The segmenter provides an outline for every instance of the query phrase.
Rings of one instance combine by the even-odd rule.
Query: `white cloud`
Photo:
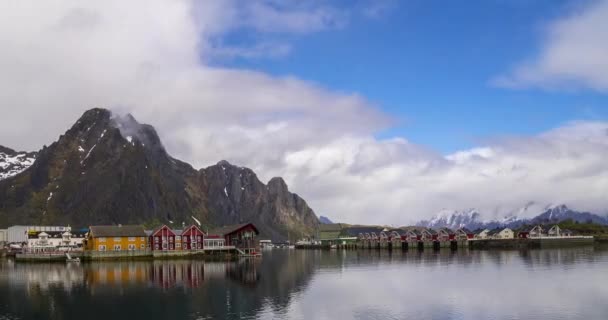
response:
[[[515,88],[537,87],[553,89],[569,89],[588,88],[600,91],[608,91],[608,27],[608,1],[603,0],[591,2],[568,16],[548,25],[546,38],[538,56],[517,66],[510,74],[498,77],[492,81],[499,86]]]
[[[0,96],[0,143],[19,149],[37,149],[41,144],[53,142],[86,108],[101,106],[132,112],[138,120],[155,125],[170,153],[198,167],[208,165],[222,159],[253,168],[265,182],[275,175],[285,176],[291,190],[301,194],[318,213],[349,222],[396,224],[411,223],[445,207],[460,208],[477,207],[491,214],[516,209],[532,200],[544,203],[565,202],[581,209],[598,210],[606,208],[606,192],[608,188],[606,123],[574,123],[534,137],[500,140],[479,148],[459,152],[447,157],[401,138],[382,140],[374,138],[374,134],[390,126],[391,120],[364,98],[354,93],[335,92],[291,76],[277,77],[250,70],[211,67],[207,62],[218,48],[213,46],[224,34],[245,26],[238,18],[244,9],[226,1],[208,1],[200,2],[147,0],[140,2],[105,1],[97,5],[78,1],[0,2]],[[289,32],[304,32],[278,18],[274,27]],[[245,27],[262,32],[271,32],[249,20]],[[278,9],[316,13],[322,7],[306,8]]]

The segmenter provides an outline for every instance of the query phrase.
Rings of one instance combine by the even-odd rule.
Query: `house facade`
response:
[[[551,237],[558,237],[562,236],[561,228],[558,225],[554,225],[548,230],[547,235]]]
[[[153,231],[149,237],[149,242],[151,250],[156,251],[170,251],[181,250],[181,235],[165,225],[163,225]]]
[[[492,238],[497,239],[513,239],[514,237],[514,232],[512,229],[508,228],[503,228],[505,229],[501,229],[496,232],[492,234]]]
[[[489,235],[490,231],[489,229],[484,229],[476,234],[475,237],[477,239],[487,239]]]
[[[456,230],[456,239],[459,240],[464,240],[473,239],[475,236],[474,232],[466,228],[460,228]]]
[[[182,250],[202,250],[204,247],[204,241],[205,235],[203,231],[198,227],[196,225],[192,225],[181,232],[181,246]]]
[[[146,250],[147,244],[147,236],[142,226],[134,225],[120,226],[90,226],[87,237],[84,242],[85,250],[102,252],[107,251],[129,251]]]
[[[448,228],[440,228],[438,232],[437,240],[443,242],[454,241],[456,237],[456,233],[450,229]]]

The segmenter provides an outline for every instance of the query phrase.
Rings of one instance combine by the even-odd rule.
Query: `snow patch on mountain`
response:
[[[453,229],[464,227],[471,229],[505,227],[514,228],[518,228],[525,225],[553,223],[569,219],[579,222],[591,222],[601,224],[608,224],[608,218],[591,213],[573,210],[563,204],[555,205],[546,205],[542,206],[537,203],[531,202],[521,208],[512,212],[502,217],[489,220],[482,220],[482,214],[476,209],[469,209],[463,211],[444,209],[439,212],[429,220],[421,221],[416,225],[435,229],[445,227]]]
[[[28,168],[34,163],[36,155],[35,153],[20,152],[16,152],[10,149],[6,148],[2,148],[0,151],[0,181],[14,176],[22,172]]]

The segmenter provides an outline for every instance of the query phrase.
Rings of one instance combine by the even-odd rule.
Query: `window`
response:
[[[129,237],[128,240],[129,242],[133,242],[137,239],[134,237]]]
[[[155,243],[159,243],[160,241],[160,237],[154,237],[154,241]]]
[[[99,245],[98,247],[98,251],[106,251],[106,246],[104,245]]]
[[[181,243],[176,243],[176,248],[181,248]]]
[[[106,238],[105,237],[102,237],[98,238],[99,242],[106,242]]]
[[[183,239],[186,243],[188,240],[188,236],[184,236]]]
[[[141,244],[141,249],[145,249],[145,245],[143,244]]]
[[[121,251],[121,245],[114,245],[114,251]]]
[[[128,250],[131,251],[135,250],[136,249],[135,244],[129,244],[128,246]]]
[[[141,241],[145,241],[145,237],[141,237],[140,239]]]
[[[176,236],[176,241],[181,241],[181,236]]]
[[[121,240],[121,238],[119,237],[114,237],[113,241],[114,240],[116,242],[120,242]]]

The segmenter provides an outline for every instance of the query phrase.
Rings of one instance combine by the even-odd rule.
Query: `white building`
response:
[[[28,236],[26,247],[28,251],[33,252],[63,251],[69,251],[77,248],[82,247],[82,243],[85,237],[85,233],[80,233],[72,234],[69,227],[68,227],[66,231],[28,231],[27,238]]]
[[[474,238],[480,239],[484,239],[488,238],[488,235],[490,231],[489,229],[485,229],[474,236],[476,237]]]
[[[19,225],[15,226],[12,226],[7,229],[7,243],[27,243],[27,233],[30,231],[52,231],[65,232],[70,227],[62,226],[28,226]]]
[[[514,231],[509,228],[505,228],[501,230],[493,235],[493,238],[498,239],[513,239],[514,237]]]
[[[0,246],[2,246],[8,242],[8,230],[6,229],[0,229]]]

